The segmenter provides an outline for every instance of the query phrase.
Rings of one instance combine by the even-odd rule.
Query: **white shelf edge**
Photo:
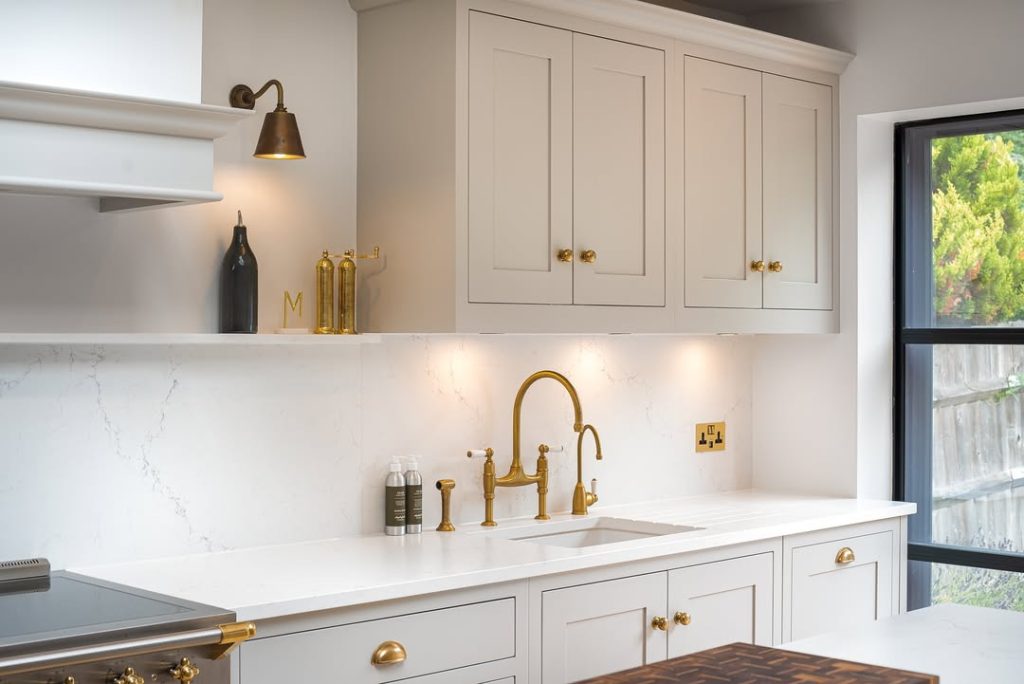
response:
[[[380,334],[341,335],[291,334],[262,333],[253,335],[248,334],[182,333],[0,333],[0,346],[25,345],[56,346],[319,346],[323,347],[342,346],[353,346],[379,343],[382,339]]]

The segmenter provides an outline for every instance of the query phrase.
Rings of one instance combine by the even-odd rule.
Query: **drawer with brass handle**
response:
[[[329,672],[332,680],[343,682],[385,682],[439,673],[515,656],[516,634],[515,598],[505,598],[283,635],[247,643],[241,655],[241,670],[247,684],[278,684],[291,681],[320,681]]]

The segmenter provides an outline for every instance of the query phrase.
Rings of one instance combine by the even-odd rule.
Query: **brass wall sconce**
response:
[[[253,157],[268,159],[302,159],[306,157],[294,114],[288,112],[284,105],[283,86],[277,79],[271,79],[255,92],[248,85],[238,84],[232,88],[229,95],[229,103],[233,108],[254,109],[256,99],[262,96],[272,85],[277,89],[277,105],[274,111],[266,113],[261,131]]]

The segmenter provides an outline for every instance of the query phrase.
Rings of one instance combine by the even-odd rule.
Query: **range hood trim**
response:
[[[166,153],[168,138],[179,138],[192,152],[172,160],[181,167],[175,175],[190,179],[187,184],[170,187],[164,184],[126,179],[122,176],[105,178],[101,168],[96,171],[96,177],[75,177],[74,167],[84,160],[74,158],[75,150],[88,148],[87,144],[70,147],[71,160],[54,155],[46,159],[46,173],[20,171],[26,166],[17,159],[0,159],[0,191],[35,194],[96,197],[100,211],[108,212],[216,201],[223,197],[212,188],[213,140],[226,134],[242,121],[255,115],[252,111],[217,106],[63,89],[38,87],[22,83],[0,82],[0,134],[35,136],[42,142],[58,125],[61,135],[72,134],[75,141],[86,142],[114,131],[132,134],[132,145],[125,144],[112,151],[124,159],[130,168],[137,162],[148,161],[151,167],[154,156]]]

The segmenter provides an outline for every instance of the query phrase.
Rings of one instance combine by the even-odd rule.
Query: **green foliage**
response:
[[[1024,319],[1024,171],[1014,145],[1024,143],[1024,132],[1014,131],[1008,134],[960,136],[934,139],[932,146],[932,210],[936,316],[947,321],[986,325]]]
[[[1003,572],[977,568],[943,565],[932,565],[932,603],[957,603],[985,607],[1020,611],[1024,611],[1024,574],[1013,572]]]

